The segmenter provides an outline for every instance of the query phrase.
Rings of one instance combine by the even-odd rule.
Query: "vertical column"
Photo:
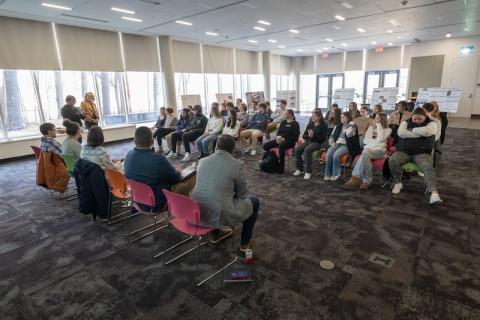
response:
[[[271,57],[270,52],[264,50],[263,55],[263,66],[264,84],[265,101],[270,101],[271,95]]]
[[[295,78],[296,90],[296,101],[297,111],[301,111],[302,110],[300,105],[301,97],[300,98],[301,90],[301,69],[302,57],[294,57],[293,64],[293,69]]]
[[[175,82],[173,64],[172,54],[171,47],[171,42],[170,37],[166,36],[161,36],[158,38],[159,42],[159,47],[161,67],[164,83],[165,99],[166,105],[172,107],[175,111],[177,108]]]

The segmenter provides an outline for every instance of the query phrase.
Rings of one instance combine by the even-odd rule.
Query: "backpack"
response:
[[[360,145],[360,142],[358,132],[356,125],[354,125],[355,135],[349,138],[346,138],[346,143],[349,153],[351,160],[355,159],[356,156],[361,154],[362,153],[362,149]]]
[[[266,151],[268,152],[265,152],[261,161],[260,162],[260,170],[267,173],[276,173],[279,171],[280,167],[279,163],[279,159],[275,152],[271,151]]]

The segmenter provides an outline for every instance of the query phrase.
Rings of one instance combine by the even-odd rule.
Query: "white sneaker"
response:
[[[171,151],[167,154],[167,158],[176,158],[177,157],[176,153],[175,153]]]
[[[251,156],[255,156],[256,155],[256,151],[257,150],[253,149],[251,151]]]
[[[184,158],[180,161],[184,162],[191,161],[191,158],[190,153],[186,152]]]
[[[401,183],[398,183],[394,184],[394,186],[392,190],[392,194],[399,194],[400,192],[403,188],[403,184]]]
[[[303,172],[297,169],[293,174],[294,176],[298,176],[302,174]]]
[[[326,181],[330,181],[331,177],[329,176],[324,176],[324,180]]]
[[[438,192],[432,192],[431,196],[430,197],[430,205],[442,204],[443,202],[439,196]]]
[[[340,176],[339,174],[338,176],[334,176],[330,177],[330,181],[336,181]]]
[[[190,166],[192,169],[196,169],[197,167],[197,163],[195,162]]]
[[[311,173],[305,173],[304,178],[304,180],[309,180],[311,177]]]

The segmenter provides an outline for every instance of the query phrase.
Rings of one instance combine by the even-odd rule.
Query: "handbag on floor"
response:
[[[280,168],[279,159],[275,152],[271,151],[268,151],[264,153],[263,158],[260,162],[260,170],[267,173],[276,173],[278,172]]]

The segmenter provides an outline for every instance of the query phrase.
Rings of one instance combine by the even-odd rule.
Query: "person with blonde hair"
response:
[[[95,126],[99,124],[99,113],[95,103],[95,97],[92,92],[87,92],[85,95],[84,99],[81,103],[80,107],[85,117],[84,121],[85,123],[86,128],[89,129],[93,126]]]
[[[217,103],[212,103],[211,108],[210,117],[208,120],[204,133],[195,140],[195,144],[199,155],[199,159],[205,157],[209,155],[209,146],[210,142],[216,141],[221,132],[223,125],[223,117],[220,111]]]

